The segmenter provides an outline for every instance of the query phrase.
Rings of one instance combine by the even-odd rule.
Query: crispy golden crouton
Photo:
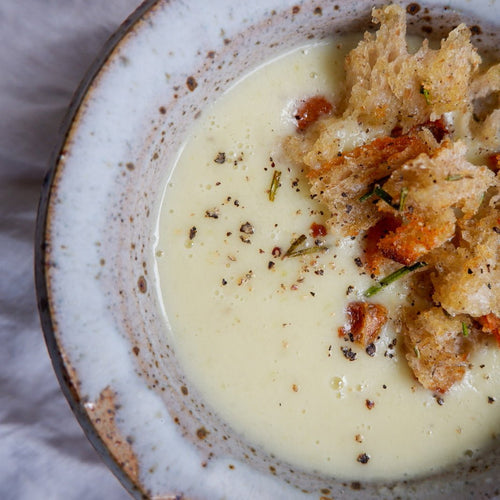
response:
[[[435,215],[434,217],[427,217],[411,214],[405,217],[405,223],[400,226],[380,239],[377,245],[383,256],[405,265],[410,265],[422,258],[431,250],[440,246],[454,235],[455,229],[455,218],[452,211],[450,210]]]
[[[450,143],[447,139],[432,155],[422,154],[395,170],[383,188],[394,200],[400,200],[401,193],[405,193],[404,205],[398,210],[404,224],[380,239],[378,246],[384,256],[406,265],[411,264],[421,258],[429,251],[440,246],[453,237],[455,233],[456,212],[458,208],[463,218],[470,218],[476,213],[480,205],[483,193],[496,183],[495,176],[487,167],[474,165],[465,160],[466,146],[460,142]],[[381,211],[393,213],[395,209],[382,200],[377,203]]]
[[[316,170],[310,170],[308,175],[311,182],[311,192],[327,205],[332,215],[327,224],[341,229],[344,234],[353,235],[373,225],[382,217],[371,200],[360,201],[360,199],[370,188],[373,183],[389,175],[408,160],[423,152],[430,152],[433,144],[429,145],[430,138],[421,132],[402,136],[396,138],[384,137],[375,140],[366,145],[356,148],[349,153],[337,157]]]
[[[446,139],[431,155],[422,154],[406,163],[394,172],[383,187],[395,200],[399,200],[400,195],[403,190],[407,191],[404,207],[405,215],[415,214],[424,215],[429,214],[429,219],[448,209],[460,209],[464,217],[469,218],[476,213],[481,203],[483,193],[496,184],[495,175],[485,166],[476,166],[466,160],[466,145],[459,141],[452,143]],[[379,200],[379,208],[384,211],[388,209],[387,205]]]
[[[367,32],[364,39],[346,58],[346,79],[348,103],[343,117],[354,116],[364,123],[372,125],[384,125],[387,134],[396,124],[400,124],[405,132],[415,125],[436,118],[449,111],[459,111],[463,113],[470,109],[469,84],[480,63],[481,59],[470,42],[470,32],[466,26],[462,24],[449,33],[448,38],[442,41],[440,49],[436,50],[430,49],[426,40],[416,54],[409,54],[406,39],[406,23],[404,10],[400,6],[392,5],[384,8],[373,10],[373,20],[381,25],[375,36]]]
[[[469,338],[464,336],[462,323],[470,320],[465,316],[460,316],[453,318],[446,315],[440,307],[434,307],[429,310],[422,312],[418,315],[407,317],[403,324],[404,343],[406,351],[406,355],[409,365],[418,381],[426,388],[439,393],[444,393],[454,384],[462,379],[467,369],[467,360],[471,345]]]
[[[500,317],[500,269],[498,265],[500,254],[500,217],[497,210],[490,207],[484,217],[469,220],[463,224],[459,246],[447,245],[435,252],[432,260],[436,270],[431,279],[434,287],[433,300],[440,304],[450,315],[467,314],[473,317],[485,316],[491,313]]]

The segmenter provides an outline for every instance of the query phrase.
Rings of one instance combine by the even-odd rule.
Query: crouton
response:
[[[408,363],[418,381],[426,388],[437,393],[444,393],[454,384],[461,381],[467,370],[467,361],[471,347],[471,341],[463,335],[463,329],[462,322],[470,320],[464,316],[458,316],[454,318],[447,316],[441,308],[434,307],[417,315],[409,315],[403,323],[404,344]]]

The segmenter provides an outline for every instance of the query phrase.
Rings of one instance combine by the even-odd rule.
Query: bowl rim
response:
[[[65,359],[64,350],[57,338],[57,328],[50,307],[49,278],[46,273],[47,265],[50,260],[50,250],[47,246],[46,237],[52,194],[57,187],[56,176],[64,149],[73,131],[78,125],[77,115],[85,101],[97,77],[103,72],[113,55],[119,48],[128,34],[134,31],[138,23],[151,13],[162,0],[144,0],[118,27],[104,43],[78,85],[71,99],[61,125],[42,183],[36,218],[34,242],[34,271],[36,298],[42,332],[55,374],[63,394],[85,435],[97,452],[99,456],[129,493],[138,498],[146,498],[147,494],[142,485],[132,479],[111,453],[91,420],[80,396],[74,375],[70,371]]]

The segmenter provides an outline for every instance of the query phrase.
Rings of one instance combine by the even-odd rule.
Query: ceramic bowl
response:
[[[154,265],[157,216],[165,183],[179,148],[200,111],[249,70],[295,46],[336,33],[365,30],[369,25],[372,1],[312,0],[258,0],[253,2],[157,0],[147,2],[129,18],[110,41],[78,91],[70,110],[62,139],[43,188],[36,239],[36,281],[42,325],[54,367],[68,401],[91,442],[130,493],[137,498],[173,499],[178,498],[214,499],[223,498],[295,499],[316,498],[490,498],[498,494],[500,471],[500,449],[434,476],[387,484],[339,481],[297,470],[245,442],[210,410],[187,380],[172,348],[161,341],[168,324],[162,311]],[[474,28],[474,42],[484,50],[499,46],[499,11],[496,1],[442,1],[408,4],[410,33],[440,36],[463,19]]]

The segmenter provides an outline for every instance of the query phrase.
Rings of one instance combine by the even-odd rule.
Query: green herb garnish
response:
[[[458,174],[456,175],[450,175],[445,178],[446,181],[457,181],[462,179],[463,177],[464,176]]]
[[[372,188],[358,199],[360,203],[367,200],[374,195],[376,195],[381,199],[387,203],[394,208],[398,208],[398,206],[394,205],[392,196],[388,193],[378,184],[374,184]]]
[[[427,90],[423,84],[420,87],[420,95],[421,93],[424,97],[427,105],[431,105],[430,96],[429,90]]]
[[[275,170],[273,174],[273,175],[269,191],[269,200],[274,202],[277,191],[280,186],[280,183],[281,171],[279,171]]]
[[[415,355],[419,360],[420,356],[420,352],[418,347],[416,346],[414,346],[414,351]]]
[[[417,262],[409,266],[405,266],[399,269],[382,279],[376,284],[366,290],[363,295],[366,297],[370,297],[378,292],[387,286],[403,276],[415,270],[428,265],[424,262]]]
[[[467,337],[469,334],[469,328],[467,324],[463,321],[462,322],[462,333],[464,337]]]
[[[298,249],[299,246],[303,244],[306,240],[306,235],[302,234],[295,240],[293,240],[289,248],[283,256],[283,258],[288,257],[293,257],[325,251],[328,250],[328,246],[319,245]]]
[[[328,250],[328,246],[319,246],[315,245],[317,246],[308,247],[303,249],[301,249],[285,254],[286,257],[295,257],[297,256],[309,254],[321,252]]]
[[[293,241],[292,242],[289,248],[286,252],[283,257],[287,257],[294,253],[296,250],[298,246],[305,242],[306,238],[307,237],[303,234]]]
[[[403,212],[406,199],[408,193],[408,189],[407,187],[403,187],[401,190],[401,191],[398,210],[401,212]]]
[[[371,190],[367,192],[359,198],[359,202],[363,202],[367,200],[372,197],[375,193],[374,188],[371,189]]]
[[[374,189],[374,193],[381,199],[391,206],[391,207],[396,208],[393,204],[393,199],[391,195],[384,190],[378,185],[376,185]]]

